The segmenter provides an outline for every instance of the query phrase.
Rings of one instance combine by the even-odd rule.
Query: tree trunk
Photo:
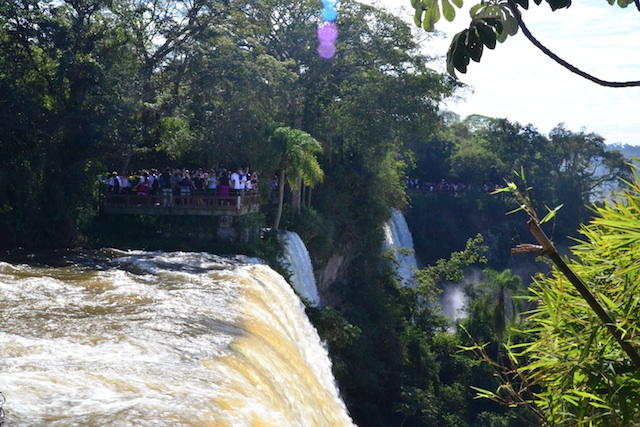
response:
[[[284,198],[284,193],[285,187],[284,183],[285,175],[285,168],[281,166],[280,170],[278,186],[278,206],[276,216],[274,221],[273,230],[278,230],[283,208]]]
[[[297,179],[297,188],[296,190],[292,190],[292,198],[291,202],[292,206],[292,211],[296,213],[299,213],[301,208],[301,200],[302,182],[302,178],[299,176]]]

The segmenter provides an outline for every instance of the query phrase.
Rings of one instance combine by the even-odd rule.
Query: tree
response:
[[[504,334],[507,328],[507,321],[516,319],[519,315],[517,302],[513,298],[518,292],[521,286],[522,281],[520,277],[515,275],[508,269],[501,272],[491,269],[483,270],[484,278],[480,286],[486,289],[493,294],[495,299],[493,315],[494,323],[494,329],[498,337],[498,352],[502,342]],[[510,311],[506,308],[510,306]]]
[[[278,230],[284,202],[285,179],[292,191],[299,190],[299,179],[306,185],[312,187],[323,180],[324,174],[319,164],[316,156],[323,151],[321,144],[310,135],[300,130],[286,127],[277,127],[270,140],[279,152],[280,161],[278,167],[279,175],[278,202],[277,212],[274,220],[273,229]]]
[[[5,179],[0,175],[0,195],[4,195],[2,215],[8,242],[20,236],[28,242],[54,245],[70,242],[75,235],[78,217],[76,210],[87,213],[86,202],[91,199],[96,170],[96,162],[91,162],[96,152],[105,152],[114,149],[109,137],[114,122],[110,117],[114,104],[106,101],[117,86],[118,62],[123,56],[121,28],[113,22],[113,16],[104,12],[105,2],[85,0],[47,3],[36,1],[4,2],[0,10],[0,90],[2,94],[3,121],[0,125],[0,134],[2,170],[7,172]]]
[[[564,60],[540,43],[528,29],[523,21],[519,8],[529,9],[530,0],[491,0],[481,2],[471,7],[470,11],[471,19],[469,27],[456,34],[453,38],[447,53],[447,69],[451,75],[455,76],[455,71],[466,73],[470,60],[480,62],[484,48],[492,49],[496,48],[496,42],[504,42],[508,36],[514,36],[520,29],[530,41],[544,53],[565,68],[599,85],[611,87],[623,87],[640,86],[640,81],[614,82],[601,79],[593,76],[581,70]],[[435,25],[443,15],[448,21],[454,21],[456,14],[454,6],[461,8],[463,4],[463,0],[442,0],[441,5],[438,0],[411,0],[411,5],[415,9],[414,20],[416,26],[422,27],[427,31],[435,31]],[[571,0],[546,0],[552,10],[567,8],[571,5]],[[624,9],[633,2],[640,11],[640,2],[636,0],[623,0],[617,1],[607,0],[610,5],[616,4]],[[534,0],[536,5],[540,5],[543,0]]]
[[[619,151],[608,149],[602,136],[582,130],[578,132],[570,131],[562,122],[550,131],[548,137],[542,134],[531,124],[525,126],[508,120],[472,115],[455,126],[464,128],[467,132],[458,132],[454,151],[451,157],[451,173],[468,184],[498,184],[510,178],[514,171],[524,170],[538,203],[550,206],[564,205],[563,211],[557,216],[558,224],[566,234],[574,232],[580,223],[589,217],[589,204],[606,198],[619,181],[628,178],[629,171],[625,164],[625,159]]]
[[[587,213],[583,207],[597,200],[602,200],[607,196],[607,192],[616,187],[619,181],[628,177],[630,171],[625,165],[625,159],[619,151],[606,150],[604,137],[594,133],[578,132],[569,131],[564,124],[559,124],[549,134],[550,143],[545,151],[542,161],[546,164],[547,176],[553,181],[552,198],[547,200],[550,206],[564,204],[562,213],[558,215],[558,222],[566,224],[567,228],[576,229],[580,223],[587,219]],[[530,181],[534,188],[547,189],[536,182]]]
[[[511,405],[526,405],[541,421],[542,426],[625,426],[638,424],[640,407],[635,397],[640,390],[640,338],[640,322],[637,293],[640,285],[636,279],[640,268],[636,262],[640,248],[638,244],[640,204],[639,170],[634,166],[632,179],[616,202],[595,208],[595,218],[581,228],[582,239],[571,249],[573,258],[568,260],[560,256],[540,227],[556,212],[553,211],[540,221],[529,200],[512,182],[505,191],[514,193],[529,217],[528,224],[539,245],[519,245],[518,250],[537,251],[550,258],[555,267],[551,275],[537,275],[530,289],[534,309],[527,313],[526,322],[520,330],[525,342],[506,345],[510,367],[500,367],[496,376],[501,384],[496,392],[480,390],[480,396]],[[482,347],[474,347],[484,358],[488,359]]]
[[[478,188],[484,184],[494,185],[500,182],[505,174],[505,167],[498,155],[494,152],[488,149],[480,138],[474,138],[470,140],[464,141],[458,146],[456,151],[451,158],[451,164],[452,174],[459,180],[467,185],[472,184]]]
[[[198,41],[213,32],[223,32],[228,28],[225,24],[233,21],[228,19],[230,7],[228,3],[209,0],[180,1],[154,0],[150,1],[128,0],[113,5],[112,10],[126,30],[128,45],[136,59],[137,96],[133,99],[138,117],[137,144],[125,145],[128,151],[122,154],[130,158],[134,153],[156,151],[162,146],[162,118],[171,117],[178,105],[179,91],[193,56],[200,47]]]

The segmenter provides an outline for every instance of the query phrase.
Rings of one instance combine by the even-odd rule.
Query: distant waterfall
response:
[[[332,377],[330,359],[316,331],[306,317],[303,304],[281,276],[265,265],[249,264],[204,253],[123,251],[109,251],[63,255],[48,263],[33,258],[13,263],[0,262],[0,317],[4,320],[0,329],[0,358],[2,365],[0,388],[7,400],[4,405],[7,426],[26,427],[128,427],[185,426],[248,427],[258,426],[354,427]]]
[[[399,263],[398,272],[404,286],[409,285],[413,277],[413,272],[417,267],[417,263],[414,252],[414,246],[412,236],[402,212],[394,208],[391,213],[391,219],[383,226],[385,237],[384,250],[394,250],[397,259]],[[397,251],[402,248],[410,252],[407,254],[402,254]]]
[[[292,285],[300,295],[308,300],[314,305],[319,305],[320,301],[312,265],[308,251],[306,247],[297,233],[289,231],[284,231],[282,235],[285,243],[285,249],[284,260],[287,264],[292,274],[290,280]]]

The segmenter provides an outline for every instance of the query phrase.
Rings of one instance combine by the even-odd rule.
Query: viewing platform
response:
[[[225,196],[205,193],[185,196],[181,195],[167,195],[107,194],[103,194],[102,205],[104,213],[111,214],[156,215],[188,215],[211,216],[240,216],[252,213],[259,212],[260,200],[258,193],[247,193]]]

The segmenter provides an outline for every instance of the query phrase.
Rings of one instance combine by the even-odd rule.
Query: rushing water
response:
[[[284,279],[267,266],[240,262],[201,253],[161,253],[104,251],[97,254],[76,254],[55,265],[0,262],[0,313],[3,323],[0,333],[0,388],[7,400],[4,406],[7,426],[101,426],[353,426],[335,386],[327,353],[304,313],[303,306]]]
[[[414,252],[413,238],[403,214],[398,209],[393,209],[389,220],[383,227],[385,235],[385,250],[393,250],[398,262],[398,274],[402,281],[403,286],[410,285],[414,275],[413,271],[417,268],[417,264]]]
[[[306,247],[297,233],[289,231],[285,231],[282,235],[285,243],[284,259],[291,271],[291,275],[290,280],[293,287],[297,290],[300,295],[308,300],[313,304],[317,306],[320,302],[315,278],[312,265],[308,251]]]

